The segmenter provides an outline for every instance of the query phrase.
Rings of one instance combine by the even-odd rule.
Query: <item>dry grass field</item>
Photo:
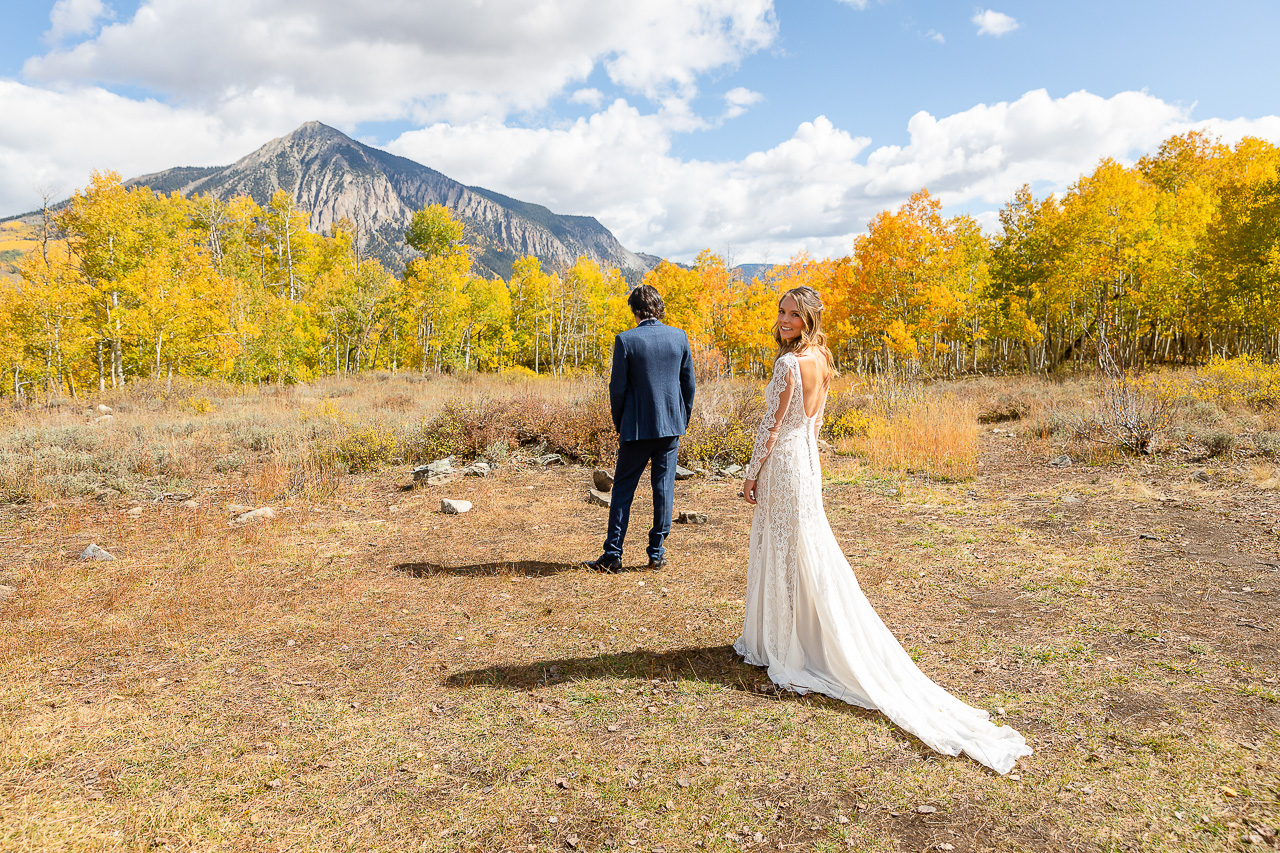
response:
[[[0,604],[0,848],[6,851],[309,850],[660,851],[710,850],[1205,851],[1276,848],[1279,819],[1280,504],[1270,411],[1184,400],[1156,455],[1140,458],[1081,443],[1060,425],[1093,404],[1089,381],[976,380],[913,393],[849,385],[833,414],[851,426],[825,461],[827,511],[864,589],[888,624],[933,679],[1024,732],[1036,752],[1005,778],[967,759],[935,755],[880,716],[819,697],[780,693],[730,650],[740,626],[750,508],[737,497],[740,480],[702,477],[677,483],[676,509],[706,512],[708,524],[674,527],[665,571],[641,571],[648,502],[642,482],[623,573],[603,576],[578,566],[599,553],[607,510],[586,503],[591,467],[532,465],[538,447],[494,446],[495,474],[414,489],[408,468],[431,446],[421,427],[458,400],[483,409],[530,391],[515,381],[330,381],[297,389],[143,388],[103,398],[116,412],[100,423],[75,404],[0,416],[0,585],[10,587]],[[536,394],[581,432],[595,393],[567,381],[539,383]],[[728,430],[752,393],[743,385],[705,388],[700,422]],[[261,524],[229,525],[231,505],[272,506],[277,517]],[[978,426],[978,412],[1009,403],[1020,419]],[[466,515],[440,514],[442,496],[474,502]],[[77,559],[89,542],[113,552],[111,563]]]

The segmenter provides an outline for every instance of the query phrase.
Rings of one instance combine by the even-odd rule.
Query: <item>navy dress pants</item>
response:
[[[652,463],[651,476],[653,495],[653,525],[649,532],[647,554],[651,560],[660,559],[664,553],[664,541],[670,532],[672,521],[672,508],[679,436],[620,442],[610,503],[608,532],[604,547],[604,557],[621,559],[622,550],[635,490],[647,464]]]

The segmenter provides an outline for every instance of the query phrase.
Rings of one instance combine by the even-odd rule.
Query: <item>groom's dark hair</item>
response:
[[[638,320],[651,319],[663,320],[665,314],[665,307],[662,299],[658,292],[652,285],[642,285],[633,288],[628,297],[628,305]]]

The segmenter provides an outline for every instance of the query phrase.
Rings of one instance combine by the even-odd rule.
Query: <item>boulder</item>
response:
[[[441,501],[440,512],[444,514],[460,514],[468,512],[472,509],[472,503],[466,500],[442,499]]]
[[[741,475],[745,469],[740,465],[735,463],[721,469],[720,474],[726,477],[735,477]]]
[[[1049,465],[1056,467],[1066,467],[1072,464],[1073,460],[1068,454],[1063,454],[1049,461]]]
[[[610,494],[604,491],[597,489],[590,489],[587,502],[604,507],[609,507],[611,499]]]
[[[246,524],[271,520],[275,518],[276,514],[272,508],[268,507],[260,507],[260,508],[249,510],[238,515],[232,520],[231,524]]]
[[[1196,471],[1191,475],[1194,480],[1199,482],[1206,483],[1210,482],[1212,479],[1212,475],[1207,470],[1201,469]]]
[[[681,524],[703,524],[707,523],[708,519],[706,514],[697,512],[680,511],[675,521]]]
[[[490,464],[484,461],[476,461],[462,470],[462,474],[466,476],[487,477],[492,471]]]
[[[453,465],[454,457],[451,456],[415,467],[412,471],[415,483],[425,483],[429,485],[433,485],[449,481],[442,478],[455,474]]]
[[[80,560],[109,561],[117,559],[107,551],[96,544],[90,544],[80,555]]]
[[[696,471],[679,466],[676,467],[675,478],[677,480],[685,480],[693,478],[697,475]]]
[[[603,492],[610,492],[614,481],[612,473],[604,469],[597,468],[593,472],[592,476],[593,480],[594,489]]]
[[[105,404],[100,404],[96,406],[96,410],[99,415],[109,415],[113,414],[113,409]]]
[[[551,453],[536,457],[531,460],[534,465],[545,466],[563,464],[563,460],[560,454]]]

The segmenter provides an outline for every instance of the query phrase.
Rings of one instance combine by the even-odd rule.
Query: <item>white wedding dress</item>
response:
[[[1019,758],[1032,753],[1023,736],[1011,727],[992,724],[987,711],[970,707],[924,676],[878,616],[861,590],[824,513],[817,438],[827,397],[824,390],[815,415],[805,414],[799,359],[788,352],[779,358],[766,392],[766,408],[746,477],[757,480],[755,509],[750,542],[744,628],[733,648],[750,664],[766,667],[773,683],[801,694],[815,691],[863,708],[876,710],[938,752],[954,756],[963,752],[1001,774],[1009,772]]]

